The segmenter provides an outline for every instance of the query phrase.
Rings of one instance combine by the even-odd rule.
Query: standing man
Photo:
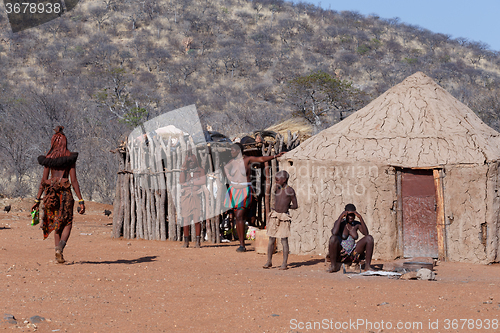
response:
[[[257,156],[247,156],[243,154],[243,145],[240,143],[236,143],[231,146],[231,155],[232,159],[224,166],[224,170],[227,177],[230,182],[225,198],[224,205],[227,209],[234,209],[234,214],[237,233],[240,244],[236,252],[245,252],[245,226],[244,219],[247,208],[249,207],[252,199],[252,189],[250,179],[250,167],[251,163],[263,163],[282,156],[284,152],[277,155],[256,157]]]

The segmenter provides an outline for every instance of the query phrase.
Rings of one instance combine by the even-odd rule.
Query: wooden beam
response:
[[[403,231],[403,209],[402,186],[402,173],[401,169],[397,168],[396,175],[396,181],[397,203],[396,213],[397,227],[397,256],[402,257],[404,256]]]
[[[444,201],[443,184],[441,174],[441,170],[435,168],[433,171],[434,182],[436,193],[436,204],[437,226],[437,232],[438,252],[438,256],[439,260],[446,260],[446,233],[445,224]]]

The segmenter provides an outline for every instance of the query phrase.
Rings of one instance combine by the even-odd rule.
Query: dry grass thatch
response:
[[[309,121],[304,118],[300,117],[295,117],[297,118],[292,118],[282,122],[266,128],[266,131],[273,131],[282,135],[287,141],[287,131],[290,130],[292,134],[298,133],[301,142],[311,137],[313,133],[313,126]]]

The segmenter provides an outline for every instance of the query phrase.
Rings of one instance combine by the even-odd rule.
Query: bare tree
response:
[[[97,31],[100,32],[102,24],[107,21],[110,17],[110,13],[108,7],[105,7],[98,5],[91,7],[89,11],[90,14],[92,19],[97,23]]]

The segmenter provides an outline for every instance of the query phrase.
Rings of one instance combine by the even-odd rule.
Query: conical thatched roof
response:
[[[485,124],[466,106],[457,100],[425,74],[418,72],[387,91],[364,108],[356,112],[344,120],[312,137],[284,156],[284,158],[315,160],[330,160],[355,162],[360,161],[375,162],[404,167],[429,167],[448,164],[482,164],[487,161],[499,160],[500,156],[500,134]]]

